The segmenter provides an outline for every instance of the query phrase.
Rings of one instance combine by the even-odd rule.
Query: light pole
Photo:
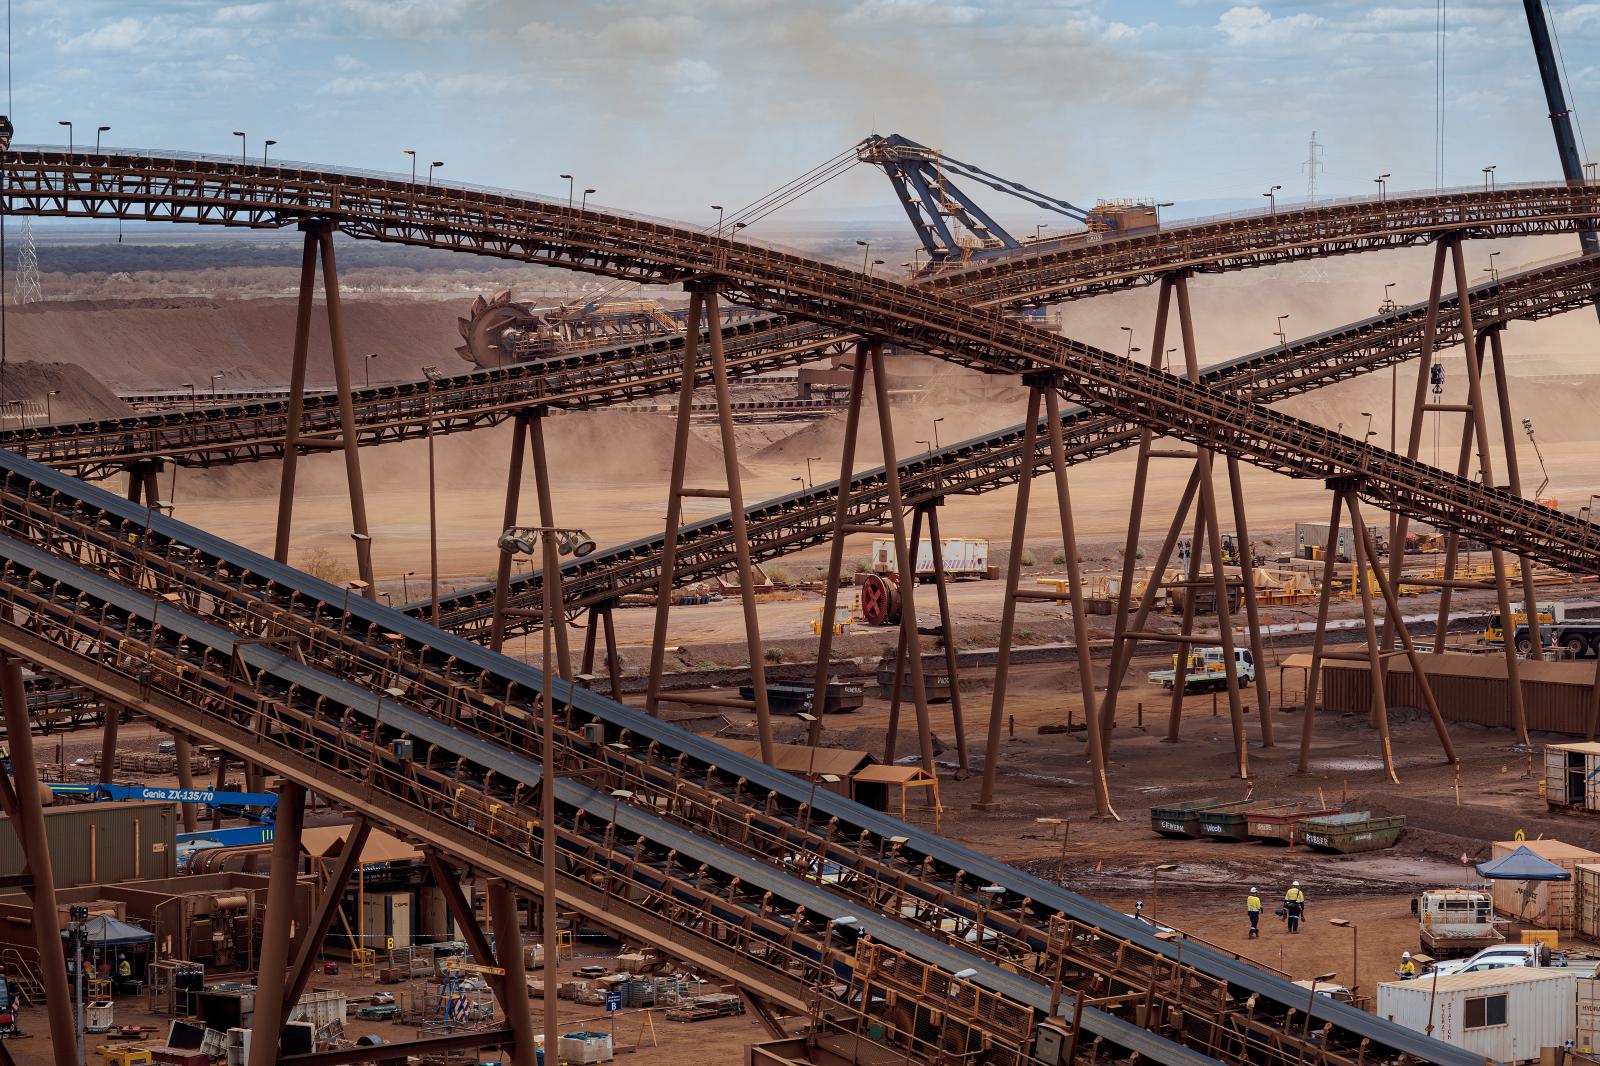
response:
[[[51,403],[51,398],[60,394],[61,390],[57,389],[47,390],[45,398],[47,413],[47,424],[53,424],[53,417]]]
[[[927,440],[919,440],[913,440],[913,444],[924,446],[931,454],[931,441]]]
[[[559,956],[557,831],[555,825],[555,757],[552,658],[553,623],[559,609],[560,555],[586,556],[595,549],[595,542],[580,529],[544,526],[506,528],[496,543],[502,552],[532,555],[536,539],[542,546],[543,602],[542,619],[542,716],[540,802],[542,833],[540,859],[543,870],[543,929],[547,990],[554,987],[555,961]],[[544,996],[544,1031],[547,1043],[558,1034],[558,996]]]
[[[233,131],[233,135],[241,138],[241,164],[247,163],[247,142],[246,133],[242,131]]]
[[[574,196],[574,177],[570,174],[560,174],[560,178],[568,181],[569,185],[569,193],[568,206],[570,211],[573,204]]]
[[[866,273],[869,279],[873,276],[873,272],[872,268],[878,265],[884,265],[885,261],[881,259],[873,259]]]
[[[1276,184],[1269,187],[1267,191],[1263,193],[1263,196],[1269,199],[1269,209],[1271,214],[1275,215],[1276,211],[1275,197],[1275,193],[1281,190],[1282,186]]]
[[[1373,179],[1380,189],[1380,203],[1386,203],[1386,187],[1387,179],[1392,176],[1389,172],[1384,172]]]
[[[1131,359],[1132,349],[1132,327],[1124,325],[1118,328],[1127,335],[1126,353],[1125,357]]]
[[[721,239],[723,226],[724,206],[717,204],[713,204],[709,207],[718,213],[717,227],[716,232],[718,239]]]
[[[1314,1006],[1317,984],[1325,982],[1330,982],[1338,975],[1334,971],[1311,978],[1308,1006],[1302,1033],[1303,1038],[1308,1035],[1312,1010]]]
[[[1334,926],[1351,929],[1352,935],[1352,979],[1351,990],[1353,995],[1359,987],[1359,975],[1358,928],[1355,922],[1343,918],[1330,918],[1329,923]]]
[[[805,459],[807,466],[807,480],[808,486],[814,488],[814,477],[812,472],[811,463],[814,461],[821,461],[823,457],[815,457],[807,456]]]
[[[870,243],[864,240],[857,239],[855,244],[863,248],[863,273],[868,272],[868,264],[870,253]]]
[[[936,451],[940,448],[938,436],[938,431],[937,427],[940,422],[944,421],[944,417],[943,416],[933,419],[932,424],[933,445]]]
[[[224,372],[219,371],[210,374],[210,381],[211,397],[215,404],[217,397],[217,381],[224,376]]]
[[[370,372],[371,362],[379,357],[378,353],[368,353],[364,356],[363,363],[365,386],[370,389]]]
[[[1042,229],[1044,228],[1044,224],[1040,223],[1036,223],[1036,244],[1042,242]]]
[[[189,392],[189,405],[191,412],[195,409],[196,402],[195,395],[195,385],[191,382],[183,382],[180,387],[187,389]]]
[[[406,149],[402,150],[404,155],[409,156],[411,161],[411,183],[414,188],[417,162],[417,154],[415,150]]]
[[[1490,191],[1494,186],[1494,172],[1496,169],[1496,165],[1489,165],[1482,168],[1482,172],[1484,175],[1484,191]]]
[[[1286,333],[1283,327],[1283,323],[1290,317],[1289,313],[1277,316],[1277,328],[1274,334],[1280,339],[1280,344],[1286,351],[1287,347]]]
[[[265,166],[268,161],[268,149],[278,143],[276,140],[268,139],[263,142],[263,151],[262,162]]]
[[[104,132],[108,132],[112,129],[107,125],[101,125],[97,127],[96,136],[96,144],[95,151],[97,155],[101,153],[101,136]]]
[[[431,188],[432,179],[434,170],[444,165],[444,161],[434,161],[430,162],[427,180],[427,185]]]
[[[1159,228],[1159,210],[1164,207],[1169,207],[1174,206],[1174,202],[1159,202],[1155,204],[1156,212],[1156,223]]]
[[[1497,267],[1494,261],[1496,256],[1502,253],[1499,251],[1495,251],[1490,254],[1489,261],[1489,268],[1491,275],[1493,281],[1498,282],[1500,278]]]
[[[412,576],[415,576],[416,571],[402,572],[403,600],[409,603],[409,592],[407,579]]]
[[[582,192],[582,196],[580,202],[580,212],[586,210],[586,206],[587,196],[596,192],[596,188],[585,188]]]
[[[68,153],[69,159],[74,153],[74,130],[73,123],[68,120],[58,120],[58,125],[67,126],[69,134],[69,148]]]
[[[1394,311],[1397,307],[1392,298],[1391,291],[1396,283],[1392,282],[1384,284],[1384,297],[1379,309],[1380,313],[1386,313]]]

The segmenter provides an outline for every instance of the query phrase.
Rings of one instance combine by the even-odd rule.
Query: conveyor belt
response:
[[[815,795],[817,810],[840,819],[842,840],[861,832],[880,841],[903,837],[906,847],[943,865],[1005,888],[1007,898],[1029,899],[1034,912],[1046,916],[1058,911],[1150,952],[1172,957],[1174,951],[1144,924],[926,832],[826,792]],[[702,766],[713,766],[798,805],[809,799],[807,784],[585,690],[568,693],[572,710],[683,755]],[[538,672],[369,601],[351,600],[347,614],[378,632],[392,632],[408,645],[471,667],[526,692],[537,691],[542,680]],[[158,514],[151,519],[152,532],[283,588],[295,590],[304,610],[339,615],[344,591]],[[1314,1016],[1344,1031],[1364,1035],[1382,1046],[1415,1054],[1428,1061],[1465,1065],[1478,1060],[1424,1039],[1421,1035],[1329,1000],[1315,1004]],[[17,457],[0,453],[0,469],[97,512],[113,515],[134,526],[143,526],[148,516],[143,508]],[[1303,1010],[1304,990],[1216,952],[1191,944],[1184,947],[1184,962],[1291,1010]]]
[[[1206,384],[1270,403],[1389,366],[1420,354],[1425,341],[1425,302],[1209,366],[1200,376]],[[1040,432],[1031,464],[1021,451],[1025,427],[1018,425],[913,456],[899,465],[902,492],[909,506],[937,496],[980,493],[1012,485],[1026,468],[1045,474],[1049,463],[1049,436]],[[1600,258],[1588,256],[1512,274],[1469,290],[1479,330],[1541,318],[1588,306],[1600,293]],[[654,594],[658,587],[661,535],[638,539],[564,564],[562,594],[570,611],[628,594]],[[758,560],[779,557],[827,539],[837,510],[837,480],[752,505],[745,511],[752,554]],[[1064,405],[1062,412],[1067,461],[1076,464],[1138,443],[1138,426],[1083,405]],[[678,583],[690,583],[728,570],[733,564],[731,520],[722,514],[690,523],[679,533]],[[488,639],[493,584],[464,588],[441,600],[441,624],[476,639]],[[507,632],[513,634],[537,625],[542,609],[542,575],[537,570],[513,577]],[[859,525],[887,521],[884,467],[857,473],[849,489],[856,504],[850,521]],[[1442,302],[1434,347],[1442,350],[1461,341],[1460,302],[1451,296]],[[403,608],[420,615],[431,605],[417,602]]]

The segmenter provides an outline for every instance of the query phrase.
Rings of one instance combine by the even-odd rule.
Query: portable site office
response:
[[[1600,744],[1592,741],[1545,745],[1545,797],[1549,807],[1595,812],[1600,812]]]

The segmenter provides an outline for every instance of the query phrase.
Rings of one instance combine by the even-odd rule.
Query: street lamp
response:
[[[67,126],[69,134],[69,149],[68,153],[69,159],[74,153],[74,130],[72,121],[67,120],[58,120],[58,125]]]
[[[241,138],[241,164],[247,163],[247,144],[246,133],[242,131],[233,131],[233,135]]]
[[[1494,261],[1495,257],[1502,253],[1499,251],[1495,251],[1490,254],[1489,261],[1489,268],[1492,279],[1497,283],[1500,279],[1497,267]]]
[[[219,371],[211,374],[210,379],[211,396],[214,403],[216,403],[217,381],[225,376],[223,372]]]
[[[402,572],[403,601],[409,602],[409,592],[407,579],[412,576],[415,576],[416,571]]]
[[[1287,346],[1286,334],[1282,323],[1290,317],[1289,313],[1277,316],[1277,328],[1275,332],[1280,341],[1280,343],[1286,350]]]
[[[268,161],[268,149],[278,143],[276,140],[268,139],[263,142],[263,153],[262,160],[264,166]]]
[[[913,440],[914,444],[923,446],[931,452],[931,441],[927,440],[919,440]]]
[[[370,389],[370,370],[371,362],[379,357],[379,353],[367,353],[364,357],[363,364],[365,383],[366,387]]]
[[[933,419],[932,424],[933,445],[936,450],[940,448],[938,437],[938,432],[937,427],[940,422],[945,421],[943,416]]]
[[[811,464],[814,461],[821,461],[823,457],[813,457],[807,456],[805,459],[807,466],[807,478],[808,486],[814,488],[814,477],[812,473]]]
[[[434,170],[443,166],[445,162],[441,161],[433,161],[430,162],[427,180],[427,184],[431,189],[432,178]]]
[[[417,161],[416,158],[417,154],[415,150],[402,150],[403,154],[409,156],[411,160],[411,183],[414,188]]]
[[[722,234],[724,207],[718,204],[711,204],[710,208],[718,212],[717,231],[716,229],[717,236],[720,240]]]
[[[560,178],[568,181],[569,185],[569,197],[568,206],[570,211],[574,198],[574,179],[572,174],[560,174]]]
[[[96,136],[96,144],[95,151],[97,155],[100,154],[101,146],[101,134],[108,132],[112,129],[107,125],[101,125],[97,127]]]
[[[585,188],[582,192],[582,196],[580,202],[580,212],[586,210],[586,204],[587,196],[596,192],[596,188]]]
[[[867,271],[867,276],[872,278],[872,267],[879,265],[884,265],[885,261],[881,259],[874,259]]]
[[[1484,191],[1490,191],[1493,187],[1494,180],[1493,174],[1496,169],[1496,165],[1489,165],[1482,168],[1482,172],[1484,175]]]
[[[1261,195],[1269,199],[1270,209],[1270,213],[1275,215],[1276,210],[1275,197],[1275,193],[1281,190],[1282,186],[1276,184],[1269,187],[1269,189]]]
[[[191,382],[183,382],[180,387],[189,390],[190,410],[193,411],[196,403],[195,394],[195,385]]]
[[[1392,282],[1384,284],[1384,297],[1379,309],[1380,313],[1386,313],[1396,310],[1397,306],[1392,299],[1391,290],[1397,284]]]
[[[1132,349],[1132,327],[1124,325],[1119,327],[1120,330],[1127,334],[1126,356],[1131,359]]]
[[[60,394],[61,389],[53,389],[46,392],[45,400],[47,409],[47,424],[53,424],[53,416],[51,406],[51,398]]]
[[[1302,1033],[1303,1037],[1309,1034],[1309,1029],[1312,1010],[1314,1006],[1314,998],[1316,994],[1316,988],[1319,983],[1330,982],[1338,975],[1334,971],[1311,978],[1308,1007]]]
[[[863,248],[863,273],[867,272],[868,268],[868,258],[870,255],[870,243],[864,240],[857,239],[855,244]]]
[[[1359,987],[1359,973],[1358,928],[1355,922],[1342,918],[1331,918],[1328,922],[1332,925],[1343,928],[1349,928],[1352,933],[1352,979],[1351,990],[1353,994]]]
[[[1388,172],[1384,172],[1373,179],[1380,188],[1380,203],[1386,203],[1386,187],[1387,179],[1393,176]]]

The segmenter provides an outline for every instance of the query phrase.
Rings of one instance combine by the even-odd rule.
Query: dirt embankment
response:
[[[55,301],[9,309],[8,348],[12,361],[68,362],[85,368],[110,389],[177,387],[187,381],[206,389],[214,372],[224,372],[218,387],[287,383],[291,365],[295,319],[294,299],[260,299],[223,302],[197,298],[189,299],[113,301]],[[434,364],[451,373],[464,367],[452,350],[461,342],[455,321],[468,305],[452,301],[346,299],[343,304],[348,360],[355,383],[366,380],[365,354],[378,353],[370,368],[372,381],[419,378],[421,365]],[[333,374],[325,313],[318,307],[312,321],[308,376],[311,382],[331,382]]]
[[[57,421],[72,421],[116,417],[130,413],[131,409],[97,376],[87,368],[73,363],[26,361],[9,361],[0,377],[0,399],[27,401],[29,425],[36,424],[48,418]]]

